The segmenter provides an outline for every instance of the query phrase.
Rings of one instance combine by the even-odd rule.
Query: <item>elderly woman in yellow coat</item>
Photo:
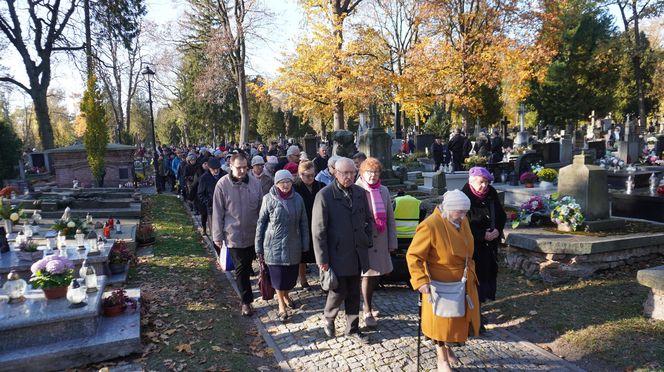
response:
[[[466,195],[458,189],[445,193],[443,201],[428,218],[419,224],[406,256],[411,278],[411,285],[422,294],[422,332],[436,343],[438,371],[451,371],[450,365],[458,365],[458,360],[452,351],[448,343],[466,342],[471,326],[475,335],[479,335],[480,316],[474,260],[472,260],[474,247],[473,238],[466,215],[470,207],[470,201]],[[466,291],[472,302],[472,309],[466,301],[465,316],[448,318],[436,316],[429,301],[429,284],[431,279],[444,282],[453,282],[462,280],[465,264],[468,256],[468,265]]]

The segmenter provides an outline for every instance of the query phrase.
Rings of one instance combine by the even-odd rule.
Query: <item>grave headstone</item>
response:
[[[426,134],[417,134],[415,137],[415,144],[416,152],[424,152],[427,150],[426,149],[430,148],[433,143],[436,137],[432,134],[428,134],[424,133]]]
[[[661,158],[664,152],[664,134],[658,134],[657,136],[656,134],[657,141],[655,147],[656,155],[660,157]]]
[[[386,170],[392,170],[392,159],[391,152],[392,140],[382,127],[373,127],[368,129],[360,138],[359,151],[363,152],[369,157],[374,157],[378,159]]]
[[[640,146],[638,140],[629,140],[629,139],[625,141],[621,141],[617,143],[618,153],[617,157],[623,160],[627,163],[630,164],[638,161],[640,153]]]
[[[565,164],[569,164],[572,162],[573,150],[573,144],[571,138],[562,137],[560,140],[560,144],[559,155],[560,163]]]
[[[543,165],[544,161],[542,155],[536,152],[532,152],[521,155],[516,159],[515,164],[515,169],[517,177],[518,177],[525,172],[531,171],[531,166],[535,164],[539,164]]]
[[[538,153],[542,155],[543,161],[545,164],[554,163],[560,163],[560,145],[554,141],[550,143],[539,143],[533,144],[533,149]]]
[[[423,186],[418,187],[418,190],[426,192],[432,195],[443,195],[447,190],[446,177],[445,173],[440,170],[436,172],[424,172],[422,173],[424,180]]]
[[[591,164],[586,163],[586,157],[584,153],[580,155],[575,155],[572,164],[560,169],[558,180],[558,193],[562,196],[572,196],[580,205],[586,221],[590,221],[605,220],[609,218],[609,198],[607,180],[607,172],[604,168]]]
[[[606,143],[603,139],[598,141],[588,141],[586,144],[588,148],[589,151],[594,152],[594,155],[596,159],[598,159],[604,157],[606,153]]]
[[[352,132],[345,130],[338,130],[333,133],[332,138],[334,144],[333,149],[333,154],[340,156],[345,157],[351,158],[356,152],[356,147],[354,141],[354,136]]]
[[[317,154],[318,150],[318,137],[314,135],[310,134],[306,134],[303,138],[304,145],[304,149],[308,157],[308,159],[314,159]]]

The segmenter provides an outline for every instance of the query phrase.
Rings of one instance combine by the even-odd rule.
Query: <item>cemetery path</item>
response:
[[[228,282],[215,268],[215,262],[207,250],[202,247],[199,233],[192,227],[191,220],[181,202],[173,194],[148,196],[144,200],[145,219],[152,221],[159,235],[151,253],[138,258],[138,264],[130,272],[127,287],[140,287],[142,304],[141,325],[142,331],[143,355],[124,358],[122,362],[115,361],[100,365],[118,366],[131,361],[134,368],[150,371],[164,370],[183,371],[218,371],[275,370],[276,363],[252,320],[242,317],[239,312],[239,301]]]
[[[295,289],[290,295],[301,307],[292,311],[288,321],[283,324],[278,318],[275,300],[263,301],[256,290],[254,304],[257,314],[254,318],[255,323],[283,370],[300,371],[332,370],[345,371],[416,371],[418,311],[416,294],[404,285],[390,285],[376,291],[374,299],[376,308],[380,311],[378,328],[374,331],[364,330],[369,336],[371,341],[370,345],[362,345],[342,336],[346,318],[341,313],[336,322],[336,339],[327,339],[322,329],[325,298],[318,285],[312,285],[312,289],[307,291]],[[472,338],[464,345],[454,349],[462,364],[457,370],[510,370],[583,371],[579,367],[503,329],[494,328],[478,338]],[[423,370],[435,370],[435,350],[433,344],[423,341],[421,348],[421,361]],[[230,283],[235,286],[232,273],[225,273]],[[252,277],[253,288],[257,288],[257,277]],[[196,225],[200,227],[199,216],[193,216]],[[312,274],[309,283],[317,283]],[[360,327],[365,326],[361,320]],[[206,238],[207,244],[212,243]]]

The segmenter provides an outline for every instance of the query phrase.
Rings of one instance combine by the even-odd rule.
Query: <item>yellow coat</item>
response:
[[[437,207],[432,214],[418,225],[415,235],[407,252],[406,258],[411,277],[411,283],[415,290],[430,282],[426,267],[427,267],[433,280],[448,282],[460,281],[463,275],[466,254],[468,258],[468,268],[466,288],[466,293],[470,295],[474,306],[472,311],[466,302],[466,317],[446,318],[435,316],[427,294],[422,295],[422,330],[425,335],[433,340],[449,342],[465,342],[469,334],[469,325],[472,324],[476,337],[479,333],[480,318],[475,265],[473,259],[474,243],[468,220],[464,219],[460,230],[456,229],[450,222],[443,218],[441,213]]]

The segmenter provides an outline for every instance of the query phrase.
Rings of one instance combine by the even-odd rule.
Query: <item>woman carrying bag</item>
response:
[[[458,365],[458,360],[450,348],[449,343],[466,342],[472,325],[473,334],[478,335],[480,326],[477,286],[473,256],[473,238],[466,215],[470,207],[470,201],[464,193],[457,189],[446,193],[442,204],[437,207],[431,215],[419,224],[406,256],[412,286],[422,294],[422,311],[421,326],[422,332],[436,343],[438,371],[451,371],[451,366]],[[458,293],[444,293],[446,287],[461,289]]]
[[[264,261],[267,265],[272,286],[276,291],[279,308],[278,316],[283,322],[288,319],[287,307],[292,309],[296,307],[288,293],[295,285],[298,277],[299,267],[303,251],[309,250],[309,229],[307,215],[302,197],[293,191],[293,182],[292,175],[287,170],[280,170],[275,175],[274,182],[275,184],[263,198],[256,229],[255,248],[260,261]]]

